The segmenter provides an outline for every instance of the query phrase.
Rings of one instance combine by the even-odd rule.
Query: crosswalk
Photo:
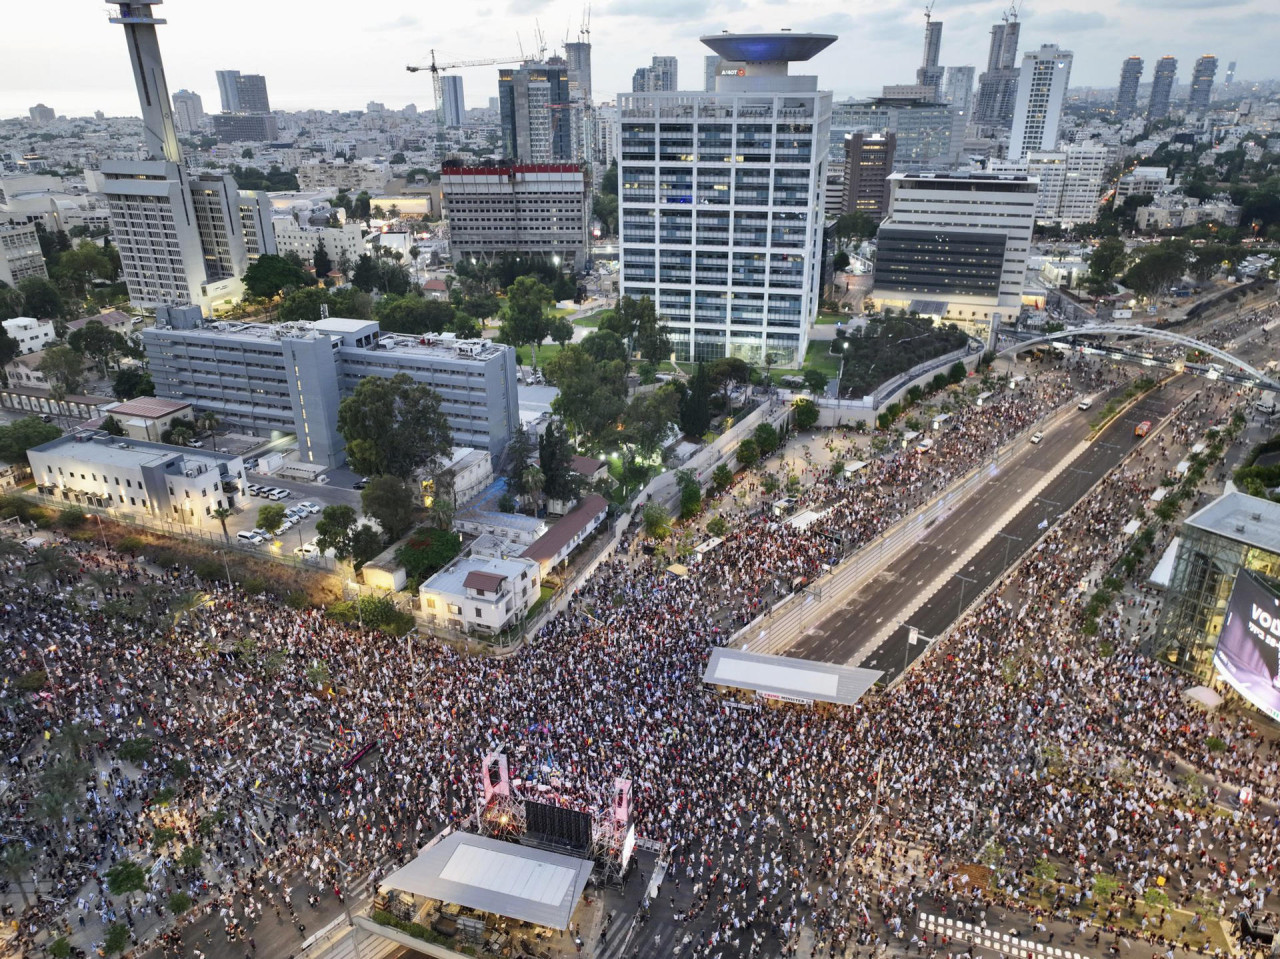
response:
[[[1002,933],[986,927],[920,911],[917,916],[920,928],[932,935],[941,936],[970,943],[977,947],[993,950],[1001,955],[1026,959],[1089,959],[1079,953],[1023,938],[1015,934]]]
[[[620,959],[624,956],[639,959],[669,959],[692,947],[692,939],[686,940],[687,934],[682,926],[674,922],[654,920],[646,923],[635,923],[634,929],[629,922],[627,927],[614,927],[603,949],[596,953],[596,959]]]

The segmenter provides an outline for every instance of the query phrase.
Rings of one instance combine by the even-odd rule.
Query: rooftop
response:
[[[541,562],[553,560],[560,550],[603,512],[607,510],[608,504],[604,498],[595,493],[584,497],[576,507],[558,521],[544,534],[525,550],[522,556]]]
[[[120,403],[108,411],[111,415],[118,416],[149,418],[153,419],[163,417],[192,407],[190,403],[186,402],[153,397],[140,397]]]
[[[467,833],[453,832],[429,847],[406,866],[387,877],[380,886],[556,929],[566,929],[592,870],[593,862]]]
[[[240,458],[233,455],[111,436],[102,432],[81,430],[33,448],[37,452],[57,453],[74,457],[81,462],[128,468],[135,468],[140,466],[163,467],[170,472],[181,473],[189,469],[199,472],[215,469]]]
[[[808,702],[819,701],[847,705],[853,704],[884,675],[882,671],[858,668],[773,655],[756,654],[733,648],[717,648],[712,650],[703,678],[706,683],[756,691],[769,698]]]
[[[1226,493],[1186,519],[1183,525],[1211,533],[1276,554],[1280,554],[1280,504],[1234,490]]]
[[[520,574],[530,569],[528,562],[517,558],[483,557],[462,557],[421,584],[419,592],[464,595],[466,588],[497,590],[503,580],[518,578]],[[481,581],[489,585],[478,585]]]
[[[701,41],[725,60],[735,62],[789,62],[809,60],[838,39],[837,35],[783,32],[772,33],[735,34],[727,33],[702,36]]]

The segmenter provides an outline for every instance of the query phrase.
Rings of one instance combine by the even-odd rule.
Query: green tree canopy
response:
[[[117,399],[126,400],[142,396],[155,396],[155,387],[151,376],[149,372],[139,367],[125,367],[118,372],[113,382],[113,394]]]
[[[45,375],[53,388],[62,391],[64,395],[79,393],[83,383],[83,355],[69,346],[55,345],[46,349],[37,370]]]
[[[455,308],[448,302],[428,299],[417,293],[410,293],[406,295],[387,295],[381,298],[374,309],[374,315],[384,330],[412,335],[441,334],[453,324],[455,317]]]
[[[407,482],[395,475],[378,475],[371,478],[361,495],[364,512],[378,521],[388,542],[393,542],[405,534],[412,526],[414,502],[413,491]]]
[[[0,459],[10,463],[24,462],[27,449],[52,441],[62,435],[62,430],[54,424],[45,422],[36,416],[27,416],[8,425],[0,426]]]
[[[546,364],[548,380],[560,390],[559,394],[553,401],[553,410],[573,427],[577,433],[592,447],[605,449],[611,448],[617,440],[611,435],[626,405],[626,365],[621,361],[598,362],[578,344],[569,344]]]
[[[577,497],[582,477],[573,468],[573,450],[569,442],[567,432],[552,420],[538,440],[538,463],[543,476],[543,492],[549,499],[568,501]]]
[[[119,332],[109,329],[98,319],[90,319],[80,328],[72,331],[67,338],[67,342],[70,347],[95,362],[101,375],[105,377],[108,363],[114,358],[127,350],[128,346],[124,338]]]
[[[257,518],[257,527],[274,536],[283,524],[286,516],[285,507],[279,503],[268,503],[259,507]]]
[[[550,333],[549,319],[546,308],[556,301],[551,289],[531,276],[521,276],[507,288],[507,302],[504,310],[499,339],[503,342],[516,347],[530,344],[533,348],[533,365],[536,366],[536,348]]]
[[[62,317],[64,308],[62,298],[54,284],[42,277],[30,276],[18,282],[18,289],[24,296],[24,315],[42,319],[56,319]]]
[[[660,450],[668,432],[679,415],[681,392],[674,384],[665,384],[655,391],[636,395],[627,406],[622,415],[625,441],[631,445],[641,457],[651,457]]]
[[[417,470],[423,469],[440,460],[452,447],[452,434],[448,422],[440,410],[440,395],[427,385],[416,383],[406,374],[401,373],[390,379],[370,376],[361,380],[354,393],[340,403],[338,415],[338,429],[346,441],[348,460],[356,471],[366,474],[388,474],[409,480]]]
[[[293,263],[284,257],[272,254],[263,254],[249,268],[244,274],[243,281],[246,289],[255,296],[268,298],[273,297],[287,289],[308,287],[314,285],[314,279],[309,272]]]
[[[335,557],[340,561],[350,558],[352,554],[352,534],[357,518],[356,510],[344,504],[333,504],[325,507],[316,526],[316,544],[322,554],[334,549]]]
[[[323,239],[319,239],[312,259],[316,279],[323,281],[327,274],[333,270],[333,264],[326,250]]]
[[[705,363],[699,362],[693,375],[689,380],[688,389],[681,403],[680,416],[680,427],[685,435],[699,439],[709,430],[711,422],[710,400],[713,393],[713,388],[709,372]]]

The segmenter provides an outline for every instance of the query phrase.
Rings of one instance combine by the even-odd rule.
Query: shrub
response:
[[[397,549],[395,555],[396,561],[404,567],[408,577],[421,583],[451,561],[461,552],[462,542],[460,535],[450,530],[444,530],[423,525],[413,532],[407,542]]]
[[[171,895],[168,900],[168,906],[171,912],[176,916],[180,916],[191,908],[193,903],[191,897],[184,892],[178,892]]]
[[[728,522],[721,516],[717,515],[707,522],[707,532],[713,536],[722,537],[728,533],[729,529]]]
[[[71,507],[61,511],[57,521],[60,526],[67,529],[77,529],[85,523],[87,518],[85,512],[78,507]]]
[[[146,543],[139,536],[127,535],[119,539],[115,545],[115,549],[119,552],[131,555],[135,555],[140,552],[146,547]]]

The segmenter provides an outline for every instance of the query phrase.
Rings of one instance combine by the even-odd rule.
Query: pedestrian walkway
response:
[[[1004,933],[988,928],[983,924],[974,924],[921,911],[917,914],[920,928],[932,935],[968,942],[976,947],[989,949],[1002,956],[1015,957],[1022,959],[1090,959],[1087,955],[1023,938],[1015,933]]]

